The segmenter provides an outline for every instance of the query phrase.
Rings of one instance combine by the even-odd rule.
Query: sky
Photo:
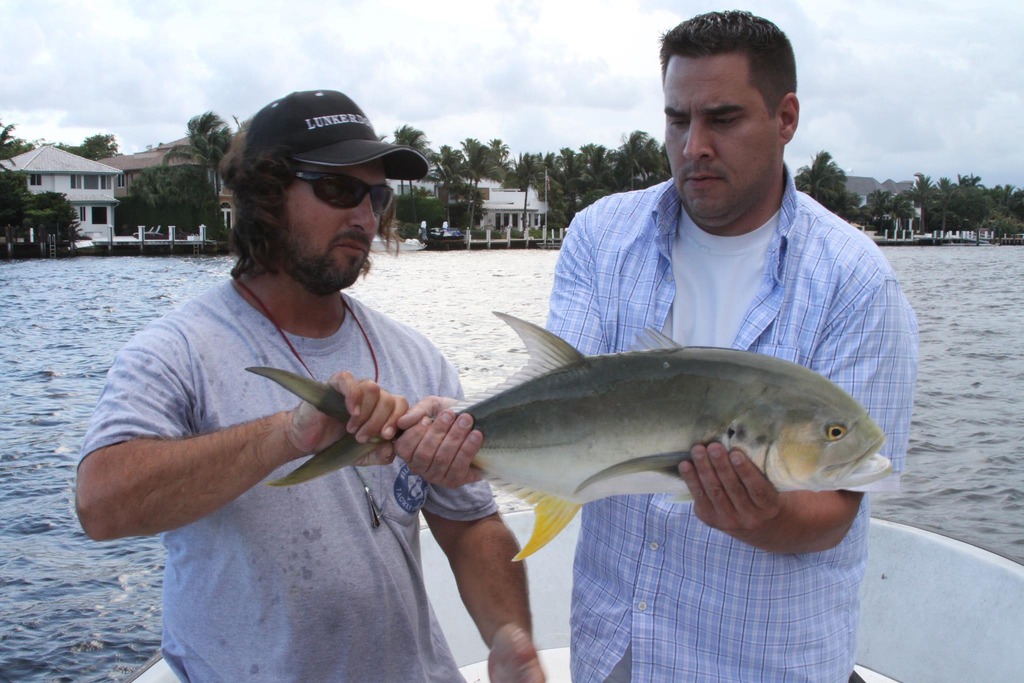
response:
[[[90,135],[112,133],[125,154],[183,137],[188,118],[211,110],[232,124],[250,117],[264,105],[295,90],[334,89],[353,97],[382,136],[407,123],[423,131],[434,149],[470,138],[505,141],[513,154],[556,152],[594,142],[615,149],[631,131],[640,130],[663,142],[664,120],[658,53],[660,36],[686,18],[709,10],[745,9],[774,21],[790,37],[797,58],[800,123],[785,159],[794,172],[825,150],[850,175],[909,181],[918,171],[933,178],[977,175],[985,186],[1024,184],[1024,4],[1017,0],[857,0],[751,0],[741,5],[695,0],[304,0],[299,2],[219,0],[0,0],[0,121],[21,138],[78,145]]]

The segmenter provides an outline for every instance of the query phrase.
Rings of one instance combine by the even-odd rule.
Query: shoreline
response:
[[[62,259],[83,256],[111,257],[122,256],[206,256],[225,255],[230,253],[226,242],[164,241],[102,243],[86,247],[65,244],[56,245],[44,242],[0,244],[0,261],[10,261],[40,259]],[[496,240],[475,239],[468,243],[463,240],[428,240],[423,251],[523,250],[528,249],[559,250],[561,245],[561,239],[517,238]],[[1024,246],[1024,237],[999,237],[989,241],[980,241],[952,238],[917,237],[910,239],[886,239],[875,236],[873,240],[878,247],[967,247]]]

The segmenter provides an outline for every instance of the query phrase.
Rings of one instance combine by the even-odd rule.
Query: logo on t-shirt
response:
[[[429,484],[421,477],[411,473],[407,465],[403,462],[394,483],[394,496],[398,505],[408,513],[413,513],[419,510],[424,504]]]

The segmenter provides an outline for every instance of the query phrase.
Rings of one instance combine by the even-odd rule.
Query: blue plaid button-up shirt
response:
[[[865,570],[869,513],[866,495],[850,532],[837,547],[820,553],[774,554],[746,545],[698,521],[688,504],[674,503],[668,495],[610,497],[585,505],[575,561],[572,618],[572,670],[574,682],[602,681],[631,644],[633,681],[846,681],[853,669],[859,613],[859,586]],[[796,190],[789,172],[778,225],[770,242],[760,287],[744,318],[732,347],[785,358],[813,369],[844,388],[864,405],[888,436],[884,452],[899,473],[904,466],[917,366],[917,329],[915,317],[884,255],[866,236]],[[575,217],[562,247],[552,292],[548,328],[587,355],[628,350],[646,327],[662,331],[676,291],[669,255],[682,203],[671,181],[650,189],[606,197]]]

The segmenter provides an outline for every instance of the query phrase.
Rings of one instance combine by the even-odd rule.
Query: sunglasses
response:
[[[358,206],[368,194],[373,212],[378,216],[384,213],[391,203],[394,195],[393,189],[387,185],[371,185],[351,176],[335,174],[301,171],[294,171],[294,177],[309,183],[312,187],[315,196],[320,200],[335,207],[349,209]]]

